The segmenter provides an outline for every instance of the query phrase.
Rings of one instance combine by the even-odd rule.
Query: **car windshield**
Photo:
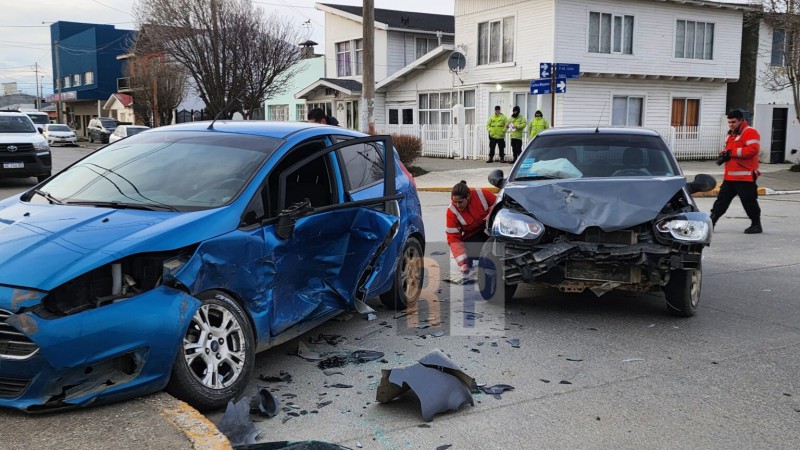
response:
[[[37,131],[27,116],[18,115],[16,116],[10,116],[0,115],[0,133],[33,133]]]
[[[127,132],[127,136],[131,136],[139,133],[149,128],[143,127],[127,127],[126,132]]]
[[[142,134],[112,144],[83,159],[38,188],[42,195],[32,197],[30,201],[108,207],[179,211],[189,211],[219,207],[234,199],[269,155],[279,146],[282,141],[266,137],[210,132],[156,132]]]
[[[113,120],[107,119],[100,119],[101,125],[105,128],[116,128],[117,126],[117,122]]]
[[[48,132],[49,131],[62,132],[69,132],[73,131],[66,125],[51,125],[47,127]]]
[[[50,118],[46,115],[31,114],[29,116],[34,123],[38,125],[45,125],[50,123]]]
[[[522,161],[511,175],[510,179],[518,181],[544,179],[596,178],[640,176],[674,176],[679,174],[677,164],[663,140],[659,136],[630,134],[577,134],[542,135],[533,140],[522,156]]]

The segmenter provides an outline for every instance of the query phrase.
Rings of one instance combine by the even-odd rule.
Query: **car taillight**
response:
[[[408,178],[415,189],[417,188],[415,180],[413,176],[408,170],[402,162],[399,163],[399,164],[402,170]]]

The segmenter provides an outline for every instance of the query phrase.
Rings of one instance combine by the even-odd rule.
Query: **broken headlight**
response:
[[[699,242],[706,241],[709,236],[709,226],[708,221],[680,219],[671,218],[660,221],[656,225],[657,230],[662,233],[669,233],[675,239],[683,241],[692,241]]]
[[[544,233],[544,224],[529,216],[506,209],[501,209],[495,217],[492,228],[492,235],[511,238],[526,239],[537,239]]]

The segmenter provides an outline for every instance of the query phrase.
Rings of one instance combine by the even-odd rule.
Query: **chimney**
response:
[[[300,55],[301,59],[307,59],[316,57],[314,49],[314,46],[319,44],[315,42],[310,40],[305,41],[300,44],[301,50]]]

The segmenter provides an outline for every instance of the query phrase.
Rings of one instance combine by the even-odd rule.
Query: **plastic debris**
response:
[[[516,338],[510,338],[512,339],[507,339],[507,341],[512,347],[516,348],[520,348],[520,340]]]
[[[298,341],[296,355],[300,357],[309,361],[318,361],[323,359],[318,353],[310,351],[310,350],[302,341]]]
[[[335,346],[342,342],[346,340],[346,338],[340,335],[336,334],[324,334],[320,333],[316,338],[311,337],[308,339],[309,343],[314,344],[326,343],[330,345]]]
[[[288,373],[284,371],[280,371],[280,373],[278,376],[272,375],[259,375],[257,379],[268,382],[287,382],[287,383],[292,381],[292,376]]]
[[[369,313],[366,316],[366,318],[368,321],[372,321],[377,319],[377,315],[373,313]]]
[[[645,359],[643,358],[628,358],[630,359],[625,359],[621,362],[625,363],[632,362],[636,362],[645,361]]]
[[[506,384],[498,384],[493,386],[488,387],[486,386],[480,387],[481,391],[487,394],[492,395],[500,401],[502,393],[508,390],[514,390],[514,387]]]
[[[541,379],[539,380],[545,383],[549,383],[552,381],[545,379]]]
[[[569,381],[565,380],[562,380],[558,383],[561,384],[566,385],[570,385],[573,384]]]
[[[583,360],[584,359],[570,358],[566,358],[565,357],[566,361],[575,362],[582,362]]]
[[[441,445],[436,448],[436,450],[446,450],[453,446],[451,445],[453,444],[444,444],[446,445]]]
[[[257,396],[253,397],[250,402],[250,413],[268,417],[271,418],[277,415],[277,414],[280,409],[280,401],[275,397],[273,393],[266,388],[260,388]]]
[[[335,384],[329,385],[329,387],[338,388],[352,388],[353,386],[354,385],[350,385],[341,383],[337,383]]]
[[[316,404],[317,409],[320,409],[324,407],[333,403],[334,402],[330,400],[328,401],[320,402]]]
[[[254,444],[256,439],[260,433],[256,429],[250,417],[250,403],[249,399],[243,399],[238,402],[229,401],[218,428],[229,440],[233,446]]]

